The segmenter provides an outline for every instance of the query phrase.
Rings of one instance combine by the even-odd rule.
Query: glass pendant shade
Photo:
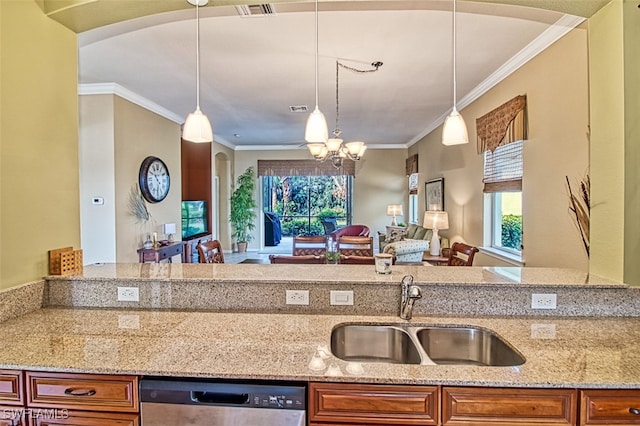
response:
[[[463,118],[454,106],[453,110],[444,122],[442,140],[442,144],[448,146],[468,143],[469,141],[466,125]]]
[[[340,148],[343,142],[343,140],[339,138],[331,138],[326,141],[326,144],[328,151],[332,152],[336,152],[341,149]]]
[[[182,138],[187,141],[198,143],[205,143],[213,141],[213,137],[212,128],[208,118],[198,107],[195,111],[187,116],[183,129]]]
[[[325,145],[321,143],[310,143],[312,144],[307,144],[307,146],[312,156],[317,157],[321,156],[322,152],[325,147]]]
[[[353,141],[355,142],[350,142],[345,144],[346,147],[349,152],[352,156],[358,156],[364,145],[364,142],[358,141]]]
[[[316,105],[315,109],[309,116],[306,124],[305,133],[305,140],[310,143],[323,143],[327,141],[328,137],[328,129],[325,117]]]

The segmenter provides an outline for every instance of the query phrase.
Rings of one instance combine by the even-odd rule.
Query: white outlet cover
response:
[[[139,287],[117,287],[117,301],[126,301],[139,302]]]
[[[286,290],[286,305],[309,305],[309,290]]]
[[[531,309],[557,309],[557,294],[532,294],[531,301]]]

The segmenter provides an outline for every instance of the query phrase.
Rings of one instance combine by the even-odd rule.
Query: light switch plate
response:
[[[330,290],[330,305],[354,305],[354,298],[353,291],[344,291]]]

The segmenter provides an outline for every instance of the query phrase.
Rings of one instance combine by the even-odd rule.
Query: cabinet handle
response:
[[[66,388],[64,392],[65,395],[74,396],[92,396],[96,394],[96,392],[94,389],[78,388]]]
[[[631,407],[630,409],[629,407],[629,413],[635,415],[640,415],[640,409]]]

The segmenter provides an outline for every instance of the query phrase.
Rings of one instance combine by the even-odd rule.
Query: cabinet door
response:
[[[52,426],[56,425],[77,426],[139,426],[139,416],[135,414],[97,412],[84,412],[76,411],[58,410],[55,416],[48,416],[46,415],[34,417],[31,421],[30,426]]]
[[[361,385],[351,384],[317,383],[310,383],[309,394],[309,420],[311,424],[316,423],[326,425],[337,423],[379,425],[438,425],[439,392],[436,386]]]
[[[522,389],[480,388],[466,388],[444,387],[443,391],[442,424],[471,426],[483,424],[498,425],[552,425],[557,426],[576,425],[577,417],[577,391],[570,389]]]
[[[134,376],[127,376],[105,375],[26,372],[27,388],[27,405],[30,409],[34,407],[43,408],[58,408],[83,410],[122,412],[138,412],[138,379]]]
[[[15,405],[24,405],[25,398],[24,397],[23,390],[24,376],[22,372],[17,370],[0,370],[0,404]]]
[[[640,425],[640,390],[581,390],[580,425]]]

